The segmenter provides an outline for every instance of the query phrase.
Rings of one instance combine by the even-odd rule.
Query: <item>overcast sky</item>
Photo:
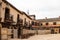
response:
[[[46,17],[48,18],[52,18],[60,16],[60,0],[6,0],[8,1],[18,9],[22,11],[27,12],[29,9],[29,14],[32,15],[30,14],[35,14],[36,15],[36,19],[42,19]]]

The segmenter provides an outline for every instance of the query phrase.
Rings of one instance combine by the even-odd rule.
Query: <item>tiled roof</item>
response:
[[[5,0],[1,0],[8,4],[12,7],[17,11],[22,14],[25,14],[28,18],[33,19],[29,17],[31,16],[28,16],[25,12],[21,13],[23,12],[19,10],[7,1]]]
[[[60,21],[60,18],[50,18],[46,19],[40,19],[37,21],[44,22],[49,22],[56,21]]]
[[[24,12],[22,11],[21,10],[22,13],[26,15],[26,16],[32,20],[32,18]]]

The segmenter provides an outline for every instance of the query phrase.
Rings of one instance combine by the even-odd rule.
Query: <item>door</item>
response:
[[[54,29],[51,29],[51,34],[54,34]]]
[[[60,30],[59,28],[59,32],[60,34]]]

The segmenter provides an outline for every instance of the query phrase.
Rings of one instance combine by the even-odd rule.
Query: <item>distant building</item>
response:
[[[60,33],[60,17],[58,18],[50,18],[40,19],[37,21],[40,21],[39,25],[40,23],[40,29],[43,30],[51,30],[51,33]]]
[[[39,30],[40,27],[39,24],[40,26],[39,21],[35,20],[34,20],[32,22],[32,29],[35,30]]]
[[[0,29],[2,28],[3,31],[6,31],[5,34],[4,34],[4,32],[1,34],[1,32],[0,33],[1,35],[5,35],[6,34],[9,38],[20,38],[22,34],[23,35],[23,29],[28,29],[28,30],[51,30],[51,33],[60,33],[60,15],[59,18],[47,18],[46,16],[45,19],[39,19],[39,20],[36,20],[36,18],[35,18],[36,16],[35,15],[29,15],[29,11],[27,15],[26,13],[20,10],[17,9],[16,7],[13,6],[12,4],[9,3],[8,1],[5,0],[0,0],[0,24],[2,27],[0,27]],[[1,31],[1,30],[0,30]],[[7,31],[6,30],[7,30]],[[6,33],[7,33],[7,34]]]
[[[35,17],[37,16],[33,15],[29,15],[33,20],[37,19]]]
[[[39,29],[39,21],[36,20],[36,16],[34,15],[29,15],[32,19],[32,29],[34,30]]]

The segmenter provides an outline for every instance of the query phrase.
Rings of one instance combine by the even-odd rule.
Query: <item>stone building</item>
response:
[[[36,20],[36,16],[34,15],[28,15],[34,20]]]
[[[51,30],[51,33],[60,33],[60,17],[56,18],[47,18],[47,16],[45,19],[41,19],[37,20],[41,22],[39,23],[40,25],[40,30]]]
[[[39,22],[40,21],[36,20],[36,16],[34,15],[29,15],[32,19],[32,28],[31,29],[35,30],[39,29]]]
[[[19,10],[7,1],[5,0],[0,0],[0,26],[1,24],[0,29],[0,36],[1,34],[0,38],[4,39],[6,37],[7,38],[8,36],[8,40],[10,38],[20,38],[21,36],[22,34],[23,36],[24,31],[23,33],[23,29],[32,30],[39,30],[37,29],[42,30],[51,30],[51,33],[60,33],[60,17],[58,18],[47,18],[49,19],[45,18],[47,19],[42,19],[36,20],[35,16],[36,17],[35,15],[28,15],[24,12],[20,10]],[[7,40],[6,38],[5,40]],[[2,27],[1,28],[1,26],[2,26]],[[2,30],[2,31],[1,32],[1,30]],[[2,36],[2,37],[1,38],[1,36]]]
[[[20,38],[20,36],[21,36],[23,32],[21,31],[24,29],[30,29],[32,25],[32,18],[29,16],[24,12],[19,10],[7,1],[5,0],[0,0],[0,24],[2,25],[2,29],[5,29],[3,30],[7,29],[8,33],[7,34],[9,38]],[[4,32],[3,35],[4,37]]]

